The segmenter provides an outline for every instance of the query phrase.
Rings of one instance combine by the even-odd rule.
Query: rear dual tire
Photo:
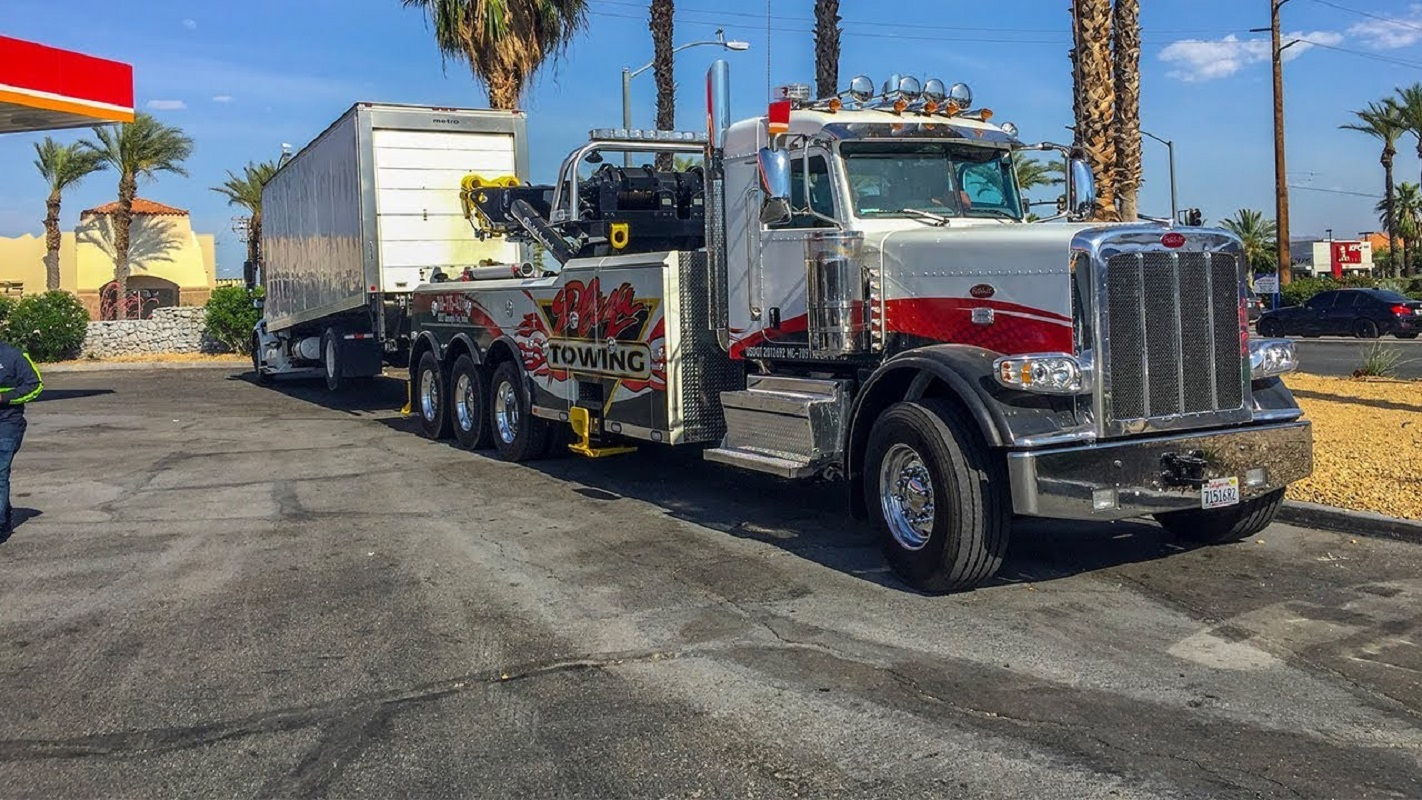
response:
[[[450,392],[449,403],[450,426],[460,447],[467,450],[487,449],[492,445],[491,425],[487,399],[488,395],[484,373],[468,354],[459,356],[452,366],[449,381]]]
[[[450,434],[449,414],[445,412],[448,404],[448,392],[444,373],[438,358],[431,352],[427,351],[422,354],[413,377],[411,401],[418,416],[422,435],[433,440],[446,439]]]
[[[488,396],[490,432],[493,445],[500,460],[512,462],[528,461],[548,455],[552,427],[547,421],[534,416],[527,383],[518,364],[512,361],[504,361],[494,370],[490,385],[491,389]]]

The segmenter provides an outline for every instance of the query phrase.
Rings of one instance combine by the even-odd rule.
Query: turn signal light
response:
[[[829,112],[834,113],[839,111],[843,108],[843,103],[841,99],[836,97],[829,100],[827,104],[827,108]]]
[[[1088,374],[1081,361],[1073,355],[1062,353],[1043,353],[999,358],[994,363],[994,372],[999,383],[1009,388],[1045,394],[1081,394],[1088,390]]]
[[[909,104],[907,100],[899,99],[894,102],[893,107],[895,113],[901,113],[907,109]]]

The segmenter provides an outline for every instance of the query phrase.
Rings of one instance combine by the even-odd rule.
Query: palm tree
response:
[[[193,140],[179,128],[164,124],[149,114],[137,113],[133,122],[114,127],[100,127],[92,129],[99,142],[85,140],[82,144],[119,173],[118,192],[118,209],[112,216],[115,259],[116,296],[120,299],[120,308],[126,308],[127,284],[129,273],[130,226],[132,221],[132,206],[139,176],[151,178],[161,172],[169,172],[184,176],[188,175],[181,164],[192,154]]]
[[[427,14],[442,56],[467,62],[475,79],[485,85],[491,107],[498,109],[514,109],[537,71],[550,56],[556,60],[575,36],[587,26],[588,0],[520,0],[401,0],[402,6],[419,8]]]
[[[1074,96],[1076,141],[1083,149],[1097,181],[1098,206],[1094,215],[1095,219],[1108,221],[1118,219],[1114,185],[1115,179],[1116,147],[1112,132],[1115,115],[1115,84],[1112,72],[1111,40],[1112,14],[1110,0],[1072,0],[1074,46],[1072,55],[1074,64]]]
[[[1383,216],[1382,220],[1389,237],[1390,248],[1396,249],[1398,233],[1395,214],[1392,207],[1394,195],[1394,163],[1397,141],[1407,129],[1401,110],[1395,100],[1390,98],[1379,102],[1370,102],[1365,109],[1353,112],[1359,122],[1340,126],[1343,129],[1361,132],[1376,138],[1383,144],[1380,159],[1384,172],[1384,198],[1380,205]],[[1394,258],[1393,271],[1398,272],[1398,262]]]
[[[212,190],[226,196],[229,204],[246,209],[251,216],[247,234],[247,261],[255,263],[259,260],[262,225],[262,189],[276,171],[278,165],[273,160],[262,162],[249,162],[243,169],[243,174],[239,176],[228,170],[228,180],[219,186],[211,187]]]
[[[1253,270],[1264,272],[1276,272],[1278,267],[1274,253],[1278,236],[1276,221],[1270,219],[1266,219],[1261,211],[1250,209],[1239,209],[1233,217],[1222,220],[1221,225],[1242,240],[1244,253],[1247,262]]]
[[[62,239],[59,223],[63,191],[91,173],[104,169],[106,165],[97,154],[77,143],[63,145],[47,136],[43,141],[34,145],[37,157],[34,163],[42,177],[47,181],[50,190],[46,203],[46,215],[43,222],[46,235],[46,291],[59,290],[60,283],[59,252]]]
[[[654,77],[657,88],[656,115],[656,127],[660,130],[675,130],[675,97],[676,85],[674,75],[674,0],[651,0],[649,11],[649,26],[653,43],[653,63]],[[665,170],[670,169],[673,162],[671,154],[662,152],[655,160],[658,169]]]
[[[1113,133],[1116,161],[1114,175],[1114,188],[1122,219],[1128,221],[1138,219],[1138,195],[1142,179],[1140,117],[1140,59],[1141,55],[1140,0],[1116,0],[1112,25],[1115,105],[1113,123]]]
[[[838,68],[840,56],[840,34],[839,0],[816,0],[814,10],[815,22],[814,26],[817,97],[826,98],[835,96],[838,92]]]
[[[1064,181],[1064,165],[1058,161],[1046,162],[1026,155],[1021,151],[1015,151],[1012,155],[1012,161],[1019,188],[1024,192],[1040,186],[1061,185]]]
[[[1396,192],[1393,202],[1393,212],[1395,216],[1400,244],[1401,274],[1405,277],[1412,277],[1412,259],[1416,257],[1415,246],[1422,231],[1422,187],[1415,183],[1403,182],[1396,187]]]

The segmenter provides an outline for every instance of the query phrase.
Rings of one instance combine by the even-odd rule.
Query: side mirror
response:
[[[1082,216],[1089,215],[1094,208],[1097,200],[1097,195],[1094,176],[1090,167],[1084,159],[1072,158],[1070,164],[1070,195],[1068,199],[1069,211],[1072,215]]]
[[[760,187],[764,197],[760,216],[762,224],[781,224],[790,220],[791,212],[789,195],[791,190],[791,163],[788,151],[763,148],[759,150],[757,159]]]

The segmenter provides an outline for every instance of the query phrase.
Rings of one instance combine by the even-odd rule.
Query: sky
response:
[[[187,131],[196,140],[187,178],[168,174],[140,185],[140,196],[191,210],[195,230],[217,235],[219,276],[239,276],[244,246],[231,229],[235,209],[209,189],[248,161],[277,157],[284,142],[301,147],[357,100],[472,107],[485,106],[485,95],[461,63],[442,63],[422,14],[396,0],[128,0],[0,0],[0,33],[133,64],[137,107]],[[1268,36],[1248,31],[1268,24],[1268,0],[1143,0],[1142,128],[1175,143],[1181,206],[1202,208],[1209,221],[1252,207],[1273,215],[1272,107]],[[1287,38],[1301,40],[1286,51],[1288,163],[1293,235],[1347,235],[1380,227],[1372,208],[1382,194],[1378,146],[1369,137],[1339,129],[1355,109],[1422,79],[1422,4],[1397,0],[1289,0],[1283,11]],[[841,83],[862,72],[880,83],[892,72],[967,82],[996,120],[1016,122],[1025,141],[1068,140],[1071,115],[1068,0],[870,2],[843,0]],[[705,69],[718,56],[732,64],[734,117],[763,114],[769,85],[814,81],[811,0],[676,0],[676,43],[711,39],[719,27],[732,39],[751,43],[746,53],[699,46],[677,55],[679,127],[702,127]],[[550,181],[563,157],[586,138],[587,129],[620,124],[619,71],[651,60],[645,1],[590,0],[589,25],[558,62],[547,65],[526,97],[533,181]],[[45,134],[2,134],[0,138],[0,236],[40,234],[46,188],[33,166],[33,144]],[[1169,192],[1164,146],[1146,139],[1142,213],[1169,216]],[[66,194],[62,226],[71,229],[80,211],[113,199],[117,177],[101,172]],[[655,88],[649,71],[633,81],[634,123],[651,128]],[[1417,180],[1422,167],[1410,137],[1396,161],[1399,180]],[[65,142],[88,134],[82,130],[52,134]]]

